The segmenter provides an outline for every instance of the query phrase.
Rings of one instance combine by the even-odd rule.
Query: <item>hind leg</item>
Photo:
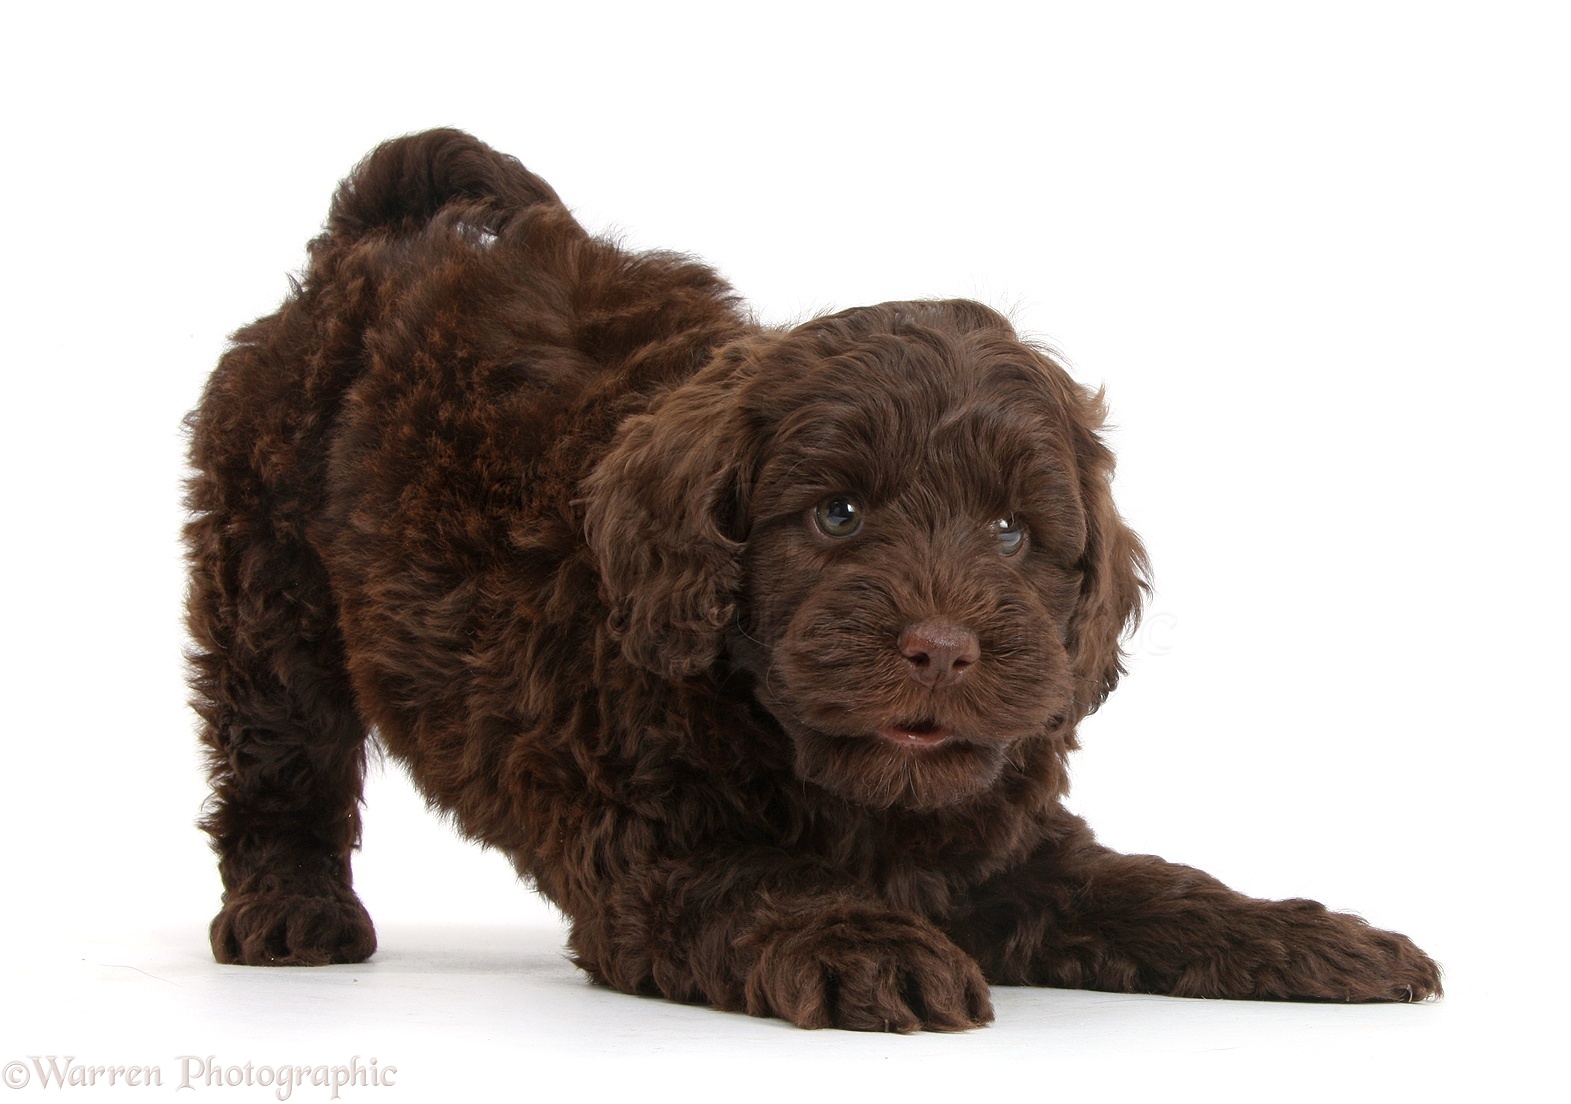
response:
[[[366,729],[354,706],[325,575],[313,552],[273,518],[234,509],[230,503],[265,501],[203,473],[191,484],[191,503],[197,514],[185,531],[193,573],[187,617],[196,646],[192,656],[193,704],[200,716],[213,792],[202,823],[217,853],[225,895],[210,932],[213,952],[219,962],[253,965],[311,965],[364,961],[376,948],[373,925],[351,886],[350,856],[359,841]]]

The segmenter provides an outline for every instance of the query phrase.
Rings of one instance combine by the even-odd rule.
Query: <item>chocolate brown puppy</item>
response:
[[[617,988],[822,1027],[959,1030],[989,1021],[989,982],[1215,997],[1369,1001],[1422,999],[1441,992],[1438,968],[1408,940],[1311,902],[1251,900],[1193,868],[1107,851],[1061,803],[1077,725],[1118,683],[1121,634],[1139,614],[1145,556],[1113,505],[1100,402],[994,312],[972,301],[900,302],[843,311],[787,330],[761,327],[712,269],[674,254],[631,254],[586,234],[544,181],[471,137],[443,129],[383,144],[342,185],[298,287],[279,310],[238,331],[192,416],[189,546],[193,685],[215,793],[204,823],[219,856],[225,899],[210,934],[219,961],[278,966],[360,961],[376,948],[372,924],[350,885],[367,743],[373,734],[468,835],[498,849],[571,919],[570,948],[590,977]]]

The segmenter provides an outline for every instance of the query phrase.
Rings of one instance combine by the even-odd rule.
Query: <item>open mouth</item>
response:
[[[954,737],[954,731],[933,721],[916,721],[876,729],[877,735],[887,741],[906,747],[930,747],[945,743]]]

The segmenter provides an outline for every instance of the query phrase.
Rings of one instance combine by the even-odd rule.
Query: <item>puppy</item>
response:
[[[280,310],[238,331],[190,418],[191,675],[214,792],[206,814],[225,890],[210,942],[222,963],[305,965],[362,961],[376,948],[372,924],[350,885],[368,737],[373,734],[466,834],[500,851],[570,918],[574,959],[596,982],[820,1028],[964,1030],[990,1021],[989,982],[1216,997],[1411,1002],[1441,993],[1438,967],[1408,940],[1309,901],[1250,900],[1195,869],[1109,851],[1061,804],[1076,728],[1121,676],[1120,635],[1139,613],[1145,555],[1110,499],[1111,456],[1098,437],[1102,405],[991,310],[968,301],[890,303],[845,311],[786,330],[761,328],[712,269],[673,254],[632,255],[584,233],[545,181],[463,133],[443,129],[383,144],[341,186],[302,280]]]

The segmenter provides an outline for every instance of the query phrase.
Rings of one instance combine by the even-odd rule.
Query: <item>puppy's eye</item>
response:
[[[844,496],[836,496],[822,502],[813,509],[813,520],[819,530],[827,536],[838,538],[850,537],[860,530],[862,523],[862,509],[855,500]]]
[[[1016,555],[1025,546],[1026,530],[1023,524],[1015,517],[1010,516],[993,521],[988,528],[997,540],[1000,554],[1007,557]]]

